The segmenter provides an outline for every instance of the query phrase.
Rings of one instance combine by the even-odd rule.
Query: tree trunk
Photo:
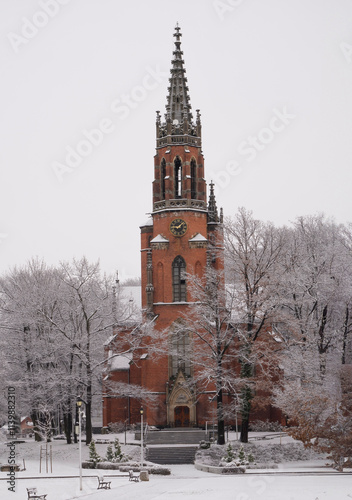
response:
[[[91,443],[92,439],[92,431],[91,412],[91,402],[88,402],[87,400],[86,409],[86,445],[88,445]]]
[[[252,392],[250,387],[246,386],[242,391],[242,408],[241,415],[242,419],[241,430],[240,441],[243,443],[248,443],[249,420],[251,406]]]
[[[89,445],[92,440],[92,421],[91,417],[92,397],[91,375],[90,370],[89,372],[87,389],[86,398],[87,396],[86,411],[86,444]]]
[[[249,426],[249,422],[248,417],[245,421],[242,416],[241,432],[240,437],[240,442],[244,443],[248,443],[248,436]]]
[[[38,418],[37,412],[35,411],[33,411],[31,415],[31,416],[33,423],[33,427],[35,439],[36,442],[40,442],[42,441],[42,437],[37,426]]]
[[[243,443],[248,443],[249,419],[251,407],[251,401],[253,397],[250,385],[247,383],[242,389],[242,398],[241,396],[242,401],[241,420],[242,420],[240,441]],[[253,367],[250,363],[245,360],[241,360],[241,367],[240,376],[244,379],[248,379],[252,377],[253,371]],[[249,336],[251,335],[252,327],[253,326],[250,322],[247,326],[247,329]],[[250,355],[250,346],[248,343],[247,349],[246,347],[248,359]]]
[[[72,432],[71,434],[72,428],[72,415],[71,410],[69,410],[64,412],[64,431],[66,438],[67,445],[72,443]]]
[[[225,431],[224,418],[223,407],[222,394],[222,390],[221,388],[218,392],[217,397],[217,416],[218,432],[217,445],[221,445],[225,444]]]

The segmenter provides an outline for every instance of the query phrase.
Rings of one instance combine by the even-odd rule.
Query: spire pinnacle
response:
[[[194,124],[190,101],[189,90],[187,83],[186,71],[184,66],[183,53],[181,49],[181,39],[182,35],[180,26],[177,22],[174,34],[173,33],[175,46],[173,54],[168,90],[165,119],[165,123],[161,123],[160,114],[157,114],[157,146],[165,145],[165,139],[158,140],[171,135],[180,137],[180,144],[192,143],[198,146],[201,146],[200,136],[201,130],[199,111],[197,114],[197,120]],[[185,136],[193,136],[189,140],[185,140]],[[172,143],[178,142],[174,136]],[[168,142],[166,138],[166,143],[171,142],[171,137]]]
[[[213,181],[211,181],[210,186],[210,190],[208,206],[208,222],[212,222],[217,223],[219,222],[218,212],[217,208],[215,195],[214,190],[214,185]]]

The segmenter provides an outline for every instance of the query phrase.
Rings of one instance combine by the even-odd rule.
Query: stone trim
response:
[[[179,210],[190,209],[195,210],[195,209],[204,211],[205,212],[207,211],[207,207],[205,202],[201,200],[187,199],[170,199],[168,200],[164,200],[158,201],[154,203],[154,212],[155,212],[167,209],[172,210]]]

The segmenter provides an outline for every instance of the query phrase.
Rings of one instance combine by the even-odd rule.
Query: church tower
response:
[[[129,349],[128,345],[140,325],[118,325],[114,335],[105,343],[106,363],[104,382],[103,413],[104,427],[113,422],[139,423],[143,389],[155,398],[153,404],[144,404],[144,416],[149,425],[175,427],[190,427],[204,425],[209,418],[209,392],[196,394],[198,390],[192,382],[195,374],[191,357],[196,347],[185,326],[187,316],[197,299],[192,296],[187,281],[189,274],[203,277],[208,265],[223,270],[223,255],[221,241],[222,213],[219,218],[214,191],[214,184],[210,184],[209,202],[204,172],[204,159],[202,151],[201,116],[197,109],[195,121],[192,113],[181,44],[181,27],[176,26],[174,35],[175,43],[164,120],[157,111],[156,122],[156,153],[154,159],[153,199],[151,216],[141,228],[141,288],[143,317],[145,323],[152,322],[154,327],[166,341],[167,346],[156,358],[150,354],[154,347],[152,339],[147,346]],[[121,384],[128,391],[125,396],[114,394],[109,388]],[[129,339],[124,352],[124,339]]]
[[[161,427],[200,427],[213,419],[217,394],[212,379],[205,389],[196,384],[199,367],[194,360],[200,345],[192,328],[187,328],[192,318],[197,297],[192,297],[191,275],[203,278],[211,267],[222,272],[224,266],[222,232],[222,211],[218,212],[213,183],[210,183],[208,201],[203,158],[201,116],[198,109],[193,119],[181,44],[181,27],[176,26],[174,35],[175,41],[164,118],[157,111],[156,122],[156,153],[154,159],[154,172],[152,209],[149,219],[141,227],[141,282],[142,322],[138,319],[115,324],[113,335],[105,344],[106,363],[103,381],[103,426],[118,422],[130,425],[139,423],[142,403],[144,419],[149,425]],[[280,420],[277,410],[268,404],[265,408],[261,406],[255,416],[261,420]],[[144,327],[151,324],[158,335],[146,337]],[[224,403],[231,402],[232,395],[227,393],[224,397]],[[235,360],[230,370],[239,371],[239,365]],[[267,397],[267,393],[258,389],[258,395]]]
[[[156,153],[154,159],[153,202],[151,217],[141,229],[142,301],[142,308],[147,316],[155,319],[155,327],[161,331],[168,331],[174,352],[157,363],[146,360],[144,364],[143,385],[162,395],[163,402],[153,416],[149,413],[148,421],[155,425],[186,426],[198,425],[200,416],[197,412],[196,396],[182,386],[182,378],[193,376],[191,363],[180,363],[186,349],[190,349],[191,340],[173,333],[173,329],[180,332],[179,324],[187,313],[187,309],[194,300],[188,291],[186,275],[190,273],[201,277],[209,264],[219,268],[223,268],[223,260],[215,251],[217,236],[216,230],[222,223],[222,213],[219,218],[212,182],[210,186],[209,201],[207,205],[207,189],[204,171],[204,159],[202,151],[201,116],[197,109],[195,121],[192,112],[181,43],[181,31],[177,24],[174,35],[175,41],[164,120],[158,110],[156,118]]]

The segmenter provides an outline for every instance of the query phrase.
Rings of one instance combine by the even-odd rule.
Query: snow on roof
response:
[[[156,237],[151,240],[151,243],[165,243],[170,241],[164,237],[160,234],[159,233]]]
[[[141,227],[149,226],[153,226],[153,220],[150,216],[145,223],[140,226]]]
[[[199,233],[198,232],[195,236],[188,240],[191,242],[202,242],[207,241],[207,238],[206,238],[202,235]]]
[[[127,354],[112,356],[110,360],[110,370],[112,371],[125,370],[129,370],[130,366],[130,363],[132,359],[132,353],[125,353]]]
[[[28,418],[31,419],[31,417],[27,416],[23,417],[21,417],[21,422],[22,422]]]

